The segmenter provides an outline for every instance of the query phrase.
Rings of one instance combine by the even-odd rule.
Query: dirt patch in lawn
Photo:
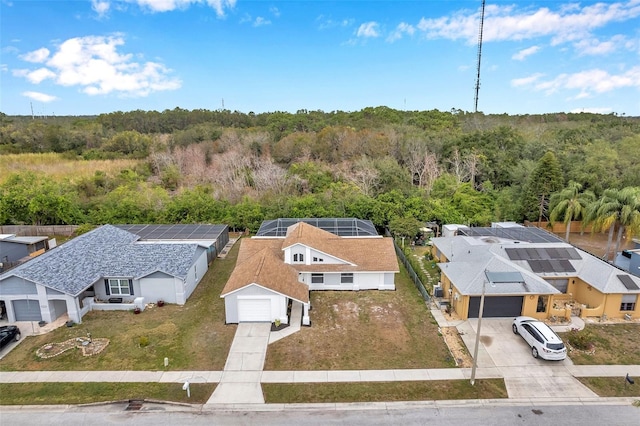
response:
[[[442,335],[446,344],[455,360],[457,366],[463,368],[471,368],[473,364],[473,360],[460,336],[456,327],[443,327],[441,330]]]
[[[324,370],[427,368],[454,367],[455,362],[426,305],[404,270],[396,278],[396,291],[316,291],[311,294],[311,327],[304,327],[298,332],[269,346],[265,366],[266,370]]]

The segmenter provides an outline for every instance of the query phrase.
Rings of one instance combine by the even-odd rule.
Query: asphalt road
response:
[[[139,412],[126,412],[120,407],[71,408],[59,411],[33,408],[23,410],[0,408],[0,423],[4,425],[63,425],[67,426],[92,424],[105,425],[135,424],[140,426],[164,424],[187,425],[252,425],[268,426],[297,425],[387,425],[449,425],[453,426],[522,425],[539,425],[560,424],[564,426],[606,424],[621,426],[630,425],[636,426],[640,417],[640,408],[629,405],[589,405],[515,406],[431,407],[411,407],[414,403],[402,408],[387,409],[343,410],[296,409],[287,411],[226,411],[192,412],[158,410]]]

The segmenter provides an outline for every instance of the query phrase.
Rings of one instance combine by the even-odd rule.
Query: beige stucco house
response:
[[[462,319],[478,317],[481,296],[484,288],[485,300],[483,317],[506,317],[524,315],[542,319],[552,318],[567,319],[571,316],[630,319],[640,318],[640,307],[638,303],[640,292],[640,279],[538,228],[531,228],[510,224],[506,229],[496,226],[489,228],[461,228],[456,235],[432,239],[432,256],[440,262],[442,294],[451,303],[451,307]],[[495,282],[490,282],[486,273],[496,273],[505,278]]]

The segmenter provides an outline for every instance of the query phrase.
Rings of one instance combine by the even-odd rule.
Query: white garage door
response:
[[[269,322],[273,321],[271,313],[271,299],[238,299],[238,322]]]

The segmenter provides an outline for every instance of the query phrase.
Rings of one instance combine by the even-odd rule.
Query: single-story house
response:
[[[225,301],[226,323],[262,321],[272,322],[276,319],[285,324],[289,321],[287,310],[289,301],[297,301],[303,304],[303,324],[309,325],[309,311],[310,305],[309,290],[395,290],[395,275],[399,270],[392,239],[378,236],[372,224],[356,219],[280,219],[276,226],[272,221],[265,222],[256,236],[248,239],[242,239],[235,268],[221,294]],[[323,230],[317,226],[324,226],[334,232]]]
[[[0,273],[41,254],[48,250],[51,243],[51,248],[55,246],[55,239],[50,242],[47,236],[18,236],[14,234],[0,234]]]
[[[203,231],[189,239],[177,232],[171,237],[167,235],[165,240],[145,240],[136,234],[112,225],[104,225],[71,240],[23,264],[0,275],[0,300],[4,302],[9,321],[53,321],[66,313],[70,320],[79,323],[88,310],[108,310],[144,308],[145,304],[162,300],[167,303],[184,304],[209,268],[208,255],[213,252],[216,238],[228,239],[228,227],[220,225],[208,225]]]
[[[512,317],[523,315],[541,319],[554,317],[567,319],[571,316],[630,319],[640,317],[640,307],[637,302],[640,294],[640,279],[578,248],[539,228],[510,225],[489,228],[459,228],[457,235],[432,239],[432,256],[437,259],[441,274],[442,295],[461,319],[478,317],[481,297],[484,292],[485,298],[483,317]]]

